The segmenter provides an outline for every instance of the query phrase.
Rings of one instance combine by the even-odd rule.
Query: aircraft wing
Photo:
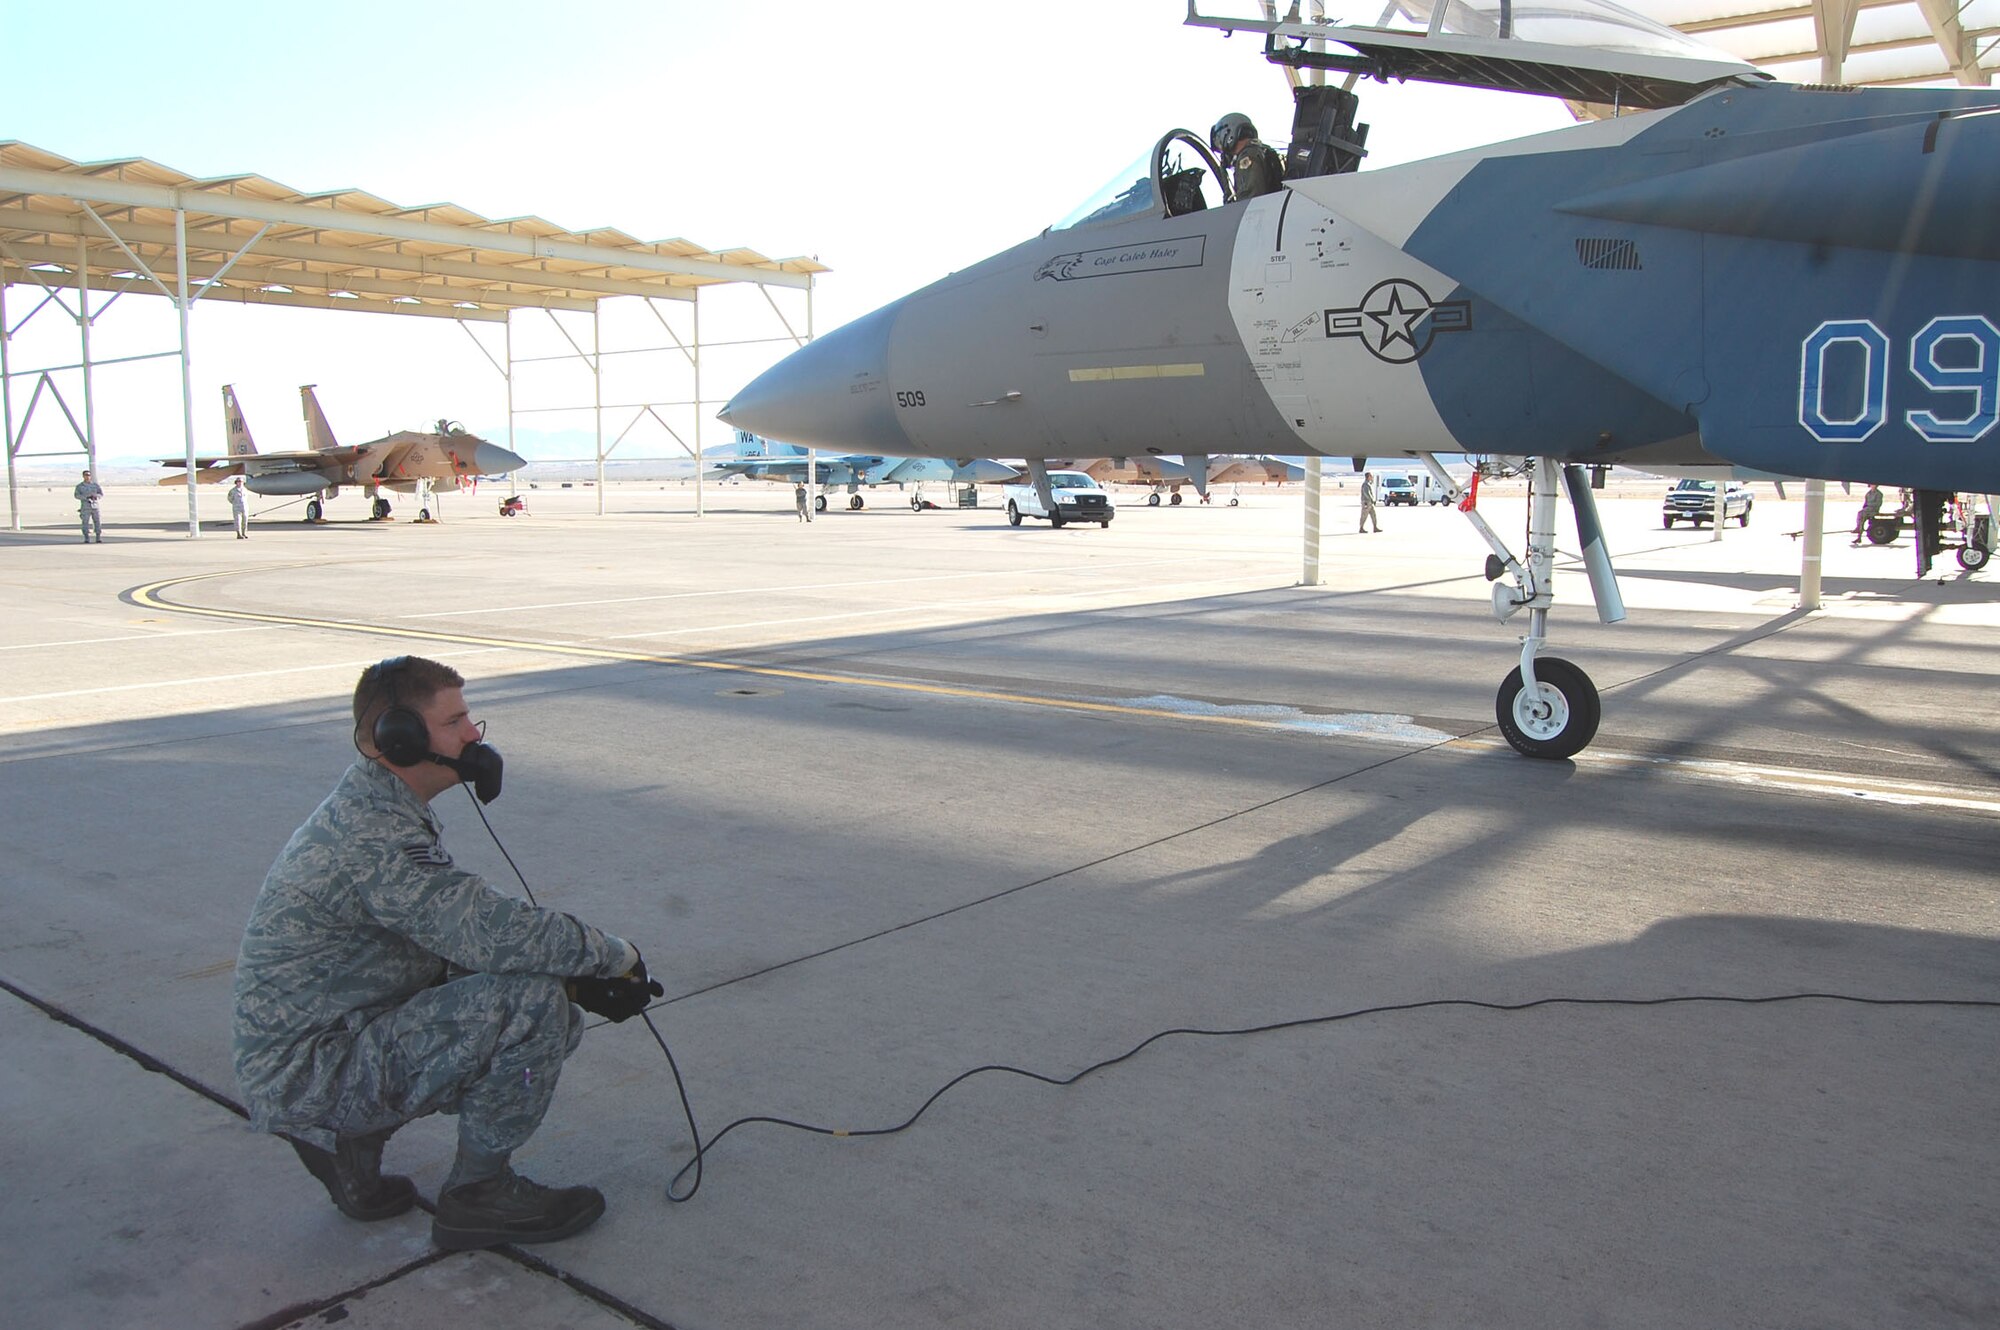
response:
[[[228,474],[233,474],[235,468],[247,463],[252,464],[274,462],[316,465],[327,462],[347,462],[360,455],[364,449],[354,447],[336,447],[323,450],[311,450],[260,452],[246,455],[218,454],[196,454],[196,466],[204,468],[223,466],[231,468]],[[176,457],[151,459],[157,464],[168,467],[186,467],[186,457]]]
[[[405,440],[386,444],[375,443],[358,445],[346,448],[332,448],[325,450],[325,454],[345,452],[356,460],[367,458],[371,464],[370,470],[377,477],[385,479],[400,476],[399,468],[414,447],[414,440]]]
[[[193,473],[194,481],[199,484],[207,484],[223,482],[236,475],[244,474],[244,469],[240,464],[214,466],[202,465]],[[188,476],[184,473],[161,476],[156,481],[157,486],[183,486],[188,483]]]
[[[1101,483],[1166,484],[1184,484],[1192,481],[1192,474],[1185,464],[1154,455],[1134,455],[1130,456],[1078,459],[1074,466]]]
[[[808,479],[809,461],[805,456],[793,457],[762,457],[728,461],[717,464],[713,470],[723,475],[740,475],[748,478],[795,483]],[[870,482],[867,472],[884,464],[883,456],[822,456],[816,465],[818,483],[839,485]]]
[[[1022,473],[1016,468],[988,459],[909,458],[880,473],[882,480],[895,483],[914,483],[942,481],[961,484],[984,484],[1009,483],[1018,479]]]
[[[800,481],[806,478],[806,459],[760,458],[725,461],[712,467],[712,473],[724,476],[739,476],[751,479],[773,481]],[[830,469],[829,463],[820,462],[820,477],[825,479]]]
[[[1232,457],[1212,462],[1209,478],[1211,484],[1223,483],[1230,484],[1295,483],[1304,480],[1304,468],[1272,457]]]

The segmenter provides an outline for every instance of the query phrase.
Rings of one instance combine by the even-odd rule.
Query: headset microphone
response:
[[[482,740],[468,744],[456,759],[432,752],[426,754],[427,759],[448,768],[473,787],[473,792],[482,804],[491,804],[501,793],[504,763],[501,754],[492,746]]]

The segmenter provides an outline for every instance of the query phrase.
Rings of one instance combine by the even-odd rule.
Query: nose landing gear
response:
[[[1421,461],[1494,551],[1487,564],[1495,614],[1503,623],[1525,608],[1530,616],[1518,666],[1504,679],[1495,698],[1496,720],[1509,745],[1525,756],[1558,760],[1572,757],[1591,742],[1601,721],[1601,701],[1586,672],[1567,660],[1539,655],[1546,641],[1547,615],[1553,604],[1554,521],[1558,464],[1549,458],[1528,459],[1529,517],[1525,559],[1516,558],[1479,512],[1431,454],[1419,454]],[[1570,467],[1563,474],[1574,508],[1586,568],[1602,622],[1622,621],[1624,612],[1591,493],[1580,468]]]

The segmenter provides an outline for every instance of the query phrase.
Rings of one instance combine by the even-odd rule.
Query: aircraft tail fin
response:
[[[337,441],[316,398],[313,385],[302,385],[300,390],[308,447],[315,451],[322,451],[338,446]]]
[[[224,405],[227,451],[231,456],[254,456],[257,450],[247,424],[233,393],[233,386],[225,385],[222,389]],[[176,477],[177,483],[183,483]]]

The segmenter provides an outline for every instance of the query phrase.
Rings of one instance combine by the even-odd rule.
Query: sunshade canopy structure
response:
[[[1799,4],[1757,3],[1753,0],[1645,0],[1634,8],[1686,35],[1746,61],[1783,82],[1864,85],[1951,84],[1989,87],[2000,64],[2000,0],[1828,0]]]
[[[0,141],[0,302],[8,284],[39,286],[52,297],[68,290],[84,305],[94,296],[132,291],[163,295],[181,308],[181,347],[182,377],[188,454],[193,459],[192,408],[187,398],[187,310],[201,299],[447,318],[466,323],[505,322],[514,309],[595,312],[602,299],[619,296],[694,302],[703,287],[736,282],[811,292],[815,275],[829,270],[811,258],[773,259],[748,248],[714,251],[682,239],[646,242],[610,228],[574,233],[537,217],[491,219],[449,202],[404,207],[358,189],[306,194],[261,175],[197,178],[141,157],[81,163],[18,141]],[[7,383],[6,435],[11,493],[18,442],[12,397],[14,375],[4,363],[5,338],[0,338],[0,379]],[[91,373],[87,337],[80,369]],[[13,332],[0,303],[0,329]],[[191,489],[190,529],[198,532]],[[84,451],[95,451],[85,429]]]

